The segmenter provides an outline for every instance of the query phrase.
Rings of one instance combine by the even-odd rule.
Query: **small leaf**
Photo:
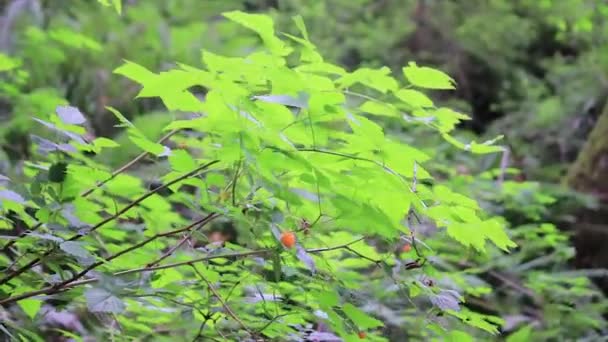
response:
[[[116,313],[120,313],[124,311],[125,305],[120,299],[109,292],[103,289],[94,288],[85,292],[85,297],[87,302],[87,306],[91,312]]]
[[[1,174],[0,175],[0,181],[10,181],[10,177],[9,179],[8,177]]]
[[[85,123],[86,119],[82,113],[80,112],[78,108],[70,106],[59,106],[55,109],[57,114],[61,120],[63,122],[67,124],[79,125]]]
[[[30,319],[34,319],[34,318],[39,311],[42,304],[41,300],[31,298],[27,298],[22,300],[18,302],[19,305],[30,318]]]
[[[14,202],[21,204],[25,204],[25,199],[19,194],[13,191],[4,189],[5,190],[0,190],[0,199],[8,200]]]
[[[408,89],[402,89],[395,93],[396,96],[403,101],[413,107],[418,107],[422,108],[433,107],[434,105],[432,100],[423,93],[416,90]]]
[[[61,183],[65,180],[67,173],[67,163],[63,162],[58,162],[50,166],[48,175],[50,183],[51,182],[57,183]]]
[[[427,67],[418,67],[415,62],[410,62],[408,66],[403,68],[403,73],[410,83],[418,87],[432,89],[454,89],[454,80],[446,74],[438,70]]]

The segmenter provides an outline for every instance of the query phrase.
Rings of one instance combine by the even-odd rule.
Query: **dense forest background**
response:
[[[0,241],[3,247],[0,267],[7,276],[0,281],[0,332],[9,340],[169,340],[172,334],[191,340],[397,341],[416,340],[600,341],[608,336],[606,292],[608,288],[608,92],[608,4],[600,0],[222,0],[137,1],[0,0]],[[302,227],[297,234],[318,230],[319,246],[308,240],[317,267],[325,261],[345,274],[338,291],[341,303],[349,297],[358,309],[326,318],[295,293],[321,291],[307,282],[313,258],[300,254],[292,262],[305,263],[272,280],[278,258],[266,266],[210,264],[197,284],[210,291],[200,305],[180,297],[193,290],[185,275],[147,279],[165,291],[162,304],[142,301],[153,292],[107,295],[123,304],[103,300],[91,311],[91,295],[54,290],[19,302],[10,298],[53,284],[51,277],[82,270],[82,258],[111,258],[122,244],[135,244],[135,236],[91,236],[87,247],[60,248],[64,252],[38,270],[23,269],[25,278],[13,272],[28,263],[21,258],[46,256],[45,248],[66,243],[60,225],[92,224],[143,192],[162,187],[186,169],[161,153],[152,153],[134,140],[129,122],[150,142],[160,141],[173,151],[201,147],[200,159],[211,158],[204,147],[204,138],[191,131],[168,138],[166,129],[192,118],[196,110],[185,109],[158,94],[183,85],[174,68],[194,73],[203,64],[229,74],[247,66],[235,59],[211,61],[201,50],[237,59],[253,53],[257,63],[272,63],[254,53],[271,45],[262,19],[246,23],[223,14],[230,11],[268,15],[278,37],[302,37],[300,42],[346,74],[368,77],[365,90],[344,86],[345,104],[363,109],[379,88],[384,102],[385,77],[415,63],[449,75],[453,89],[428,83],[435,73],[418,82],[404,71],[406,80],[425,91],[400,93],[418,109],[437,108],[444,121],[438,135],[430,126],[410,124],[365,107],[384,133],[433,157],[419,172],[415,156],[408,178],[414,187],[445,190],[428,190],[446,201],[465,202],[457,193],[474,199],[489,218],[498,218],[514,245],[498,243],[481,254],[469,236],[447,233],[458,241],[446,240],[434,225],[418,217],[420,239],[376,236],[372,227],[338,239],[332,222],[311,218],[280,221]],[[204,213],[223,212],[227,220],[215,223],[195,241],[180,245],[181,254],[171,249],[182,237],[156,245],[155,253],[182,262],[212,242],[255,249],[273,235],[266,225],[264,234],[249,227],[274,222],[276,212],[263,209],[252,219],[236,203],[237,194],[257,206],[248,190],[258,185],[253,178],[273,179],[254,166],[265,156],[252,153],[250,165],[237,157],[204,186],[223,188],[209,207],[201,200]],[[63,195],[66,169],[77,163],[93,168],[77,177],[104,167],[126,177],[106,193],[91,190],[99,216],[78,211],[65,215],[65,205],[81,205]],[[150,218],[139,212],[115,223],[133,234],[144,234],[135,225],[156,222],[171,224],[199,216],[185,198],[201,185],[193,180],[181,190],[164,188],[162,213]],[[406,285],[405,293],[376,277],[387,275],[373,266],[402,267],[412,266],[397,255],[404,253],[419,263],[424,242],[429,246],[429,264],[413,270],[423,289]],[[353,252],[371,265],[360,265],[345,257],[313,251],[355,238],[356,233],[366,237],[367,245]],[[88,141],[108,141],[76,156],[57,141],[57,127]],[[256,284],[291,293],[273,315],[254,306],[267,303]],[[460,141],[494,141],[502,148],[477,154],[474,142],[458,150],[445,133]],[[202,102],[216,100],[210,87],[194,82],[186,89]],[[171,75],[150,86],[133,63],[158,75]],[[351,215],[371,227],[383,224],[362,210]],[[140,254],[120,263],[131,268],[148,265]],[[282,55],[288,65],[316,60],[311,51],[308,59]],[[264,86],[252,81],[256,76],[244,76],[256,97]],[[430,287],[431,304],[413,303]],[[32,235],[34,223],[26,215],[45,223],[42,231]],[[319,128],[312,144],[330,141]],[[300,103],[274,98],[291,111]],[[216,291],[206,279],[220,273]],[[367,126],[361,135],[371,137],[378,131]],[[316,199],[323,197],[316,170]],[[239,155],[238,146],[218,155]],[[44,217],[30,211],[50,207]],[[210,319],[217,310],[227,322]],[[361,179],[378,177],[361,169]],[[319,302],[335,300],[324,292]],[[327,124],[339,133],[346,126]],[[268,82],[276,82],[274,72],[268,71]],[[388,194],[383,205],[389,208],[393,199]],[[301,203],[285,195],[285,203]],[[246,179],[237,188],[237,174]],[[129,185],[141,179],[141,189]],[[285,247],[287,240],[273,232]],[[126,269],[109,267],[107,273]],[[60,258],[78,260],[75,265]],[[124,282],[109,287],[125,288]],[[380,189],[374,196],[386,196]]]

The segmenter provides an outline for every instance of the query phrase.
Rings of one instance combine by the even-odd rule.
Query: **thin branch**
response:
[[[145,240],[133,245],[102,260],[94,263],[85,268],[71,278],[53,286],[58,289],[85,276],[88,272],[96,268],[101,265],[111,261],[119,257],[142,247],[160,237],[165,237],[181,233],[182,232],[190,230],[199,225],[204,225],[220,215],[215,213],[211,213],[206,216],[196,221],[185,227],[167,232],[163,233],[158,233]]]
[[[120,174],[124,172],[149,154],[149,152],[143,152],[121,167],[117,169],[106,179],[97,183],[96,185],[83,192],[80,196],[84,198],[88,197],[92,193],[97,189],[113,179]],[[40,228],[43,224],[43,222],[39,222],[30,229],[25,231],[18,235],[15,239],[8,242],[2,249],[2,253],[6,253],[10,248],[22,238],[30,233],[35,231]],[[180,130],[173,130],[158,140],[157,143],[162,143],[175,134]]]
[[[219,160],[213,160],[181,176],[146,193],[127,205],[122,209],[98,223],[88,230],[89,233],[94,231],[105,225],[107,223],[112,221],[138,204],[159,191],[190,177],[202,171],[219,162]],[[36,265],[46,257],[53,253],[57,248],[52,248],[45,252],[39,257],[35,258],[25,265],[18,269],[9,273],[9,274],[0,280],[0,285],[2,285]],[[86,234],[76,234],[65,241],[74,241],[79,239]]]
[[[209,289],[222,305],[228,314],[230,316],[237,322],[239,323],[244,330],[253,335],[253,333],[244,323],[232,310],[215,289],[206,277],[197,269],[195,265],[190,265],[198,276],[202,280],[206,283]]]
[[[116,272],[111,275],[115,277],[132,274],[155,271],[165,269],[174,268],[187,265],[192,265],[201,262],[221,258],[247,257],[248,256],[268,254],[274,251],[270,249],[255,250],[240,252],[212,255],[206,256],[186,261],[178,262],[169,264],[150,267],[144,267]],[[77,280],[69,283],[59,289],[51,286],[38,290],[28,292],[18,295],[0,300],[0,305],[5,305],[25,299],[40,295],[53,294],[65,291],[78,286],[99,282],[99,278],[88,278],[90,279]],[[364,239],[362,237],[348,243],[331,247],[311,249],[307,250],[308,253],[321,253],[346,248]]]
[[[99,188],[116,177],[117,176],[125,171],[130,168],[142,159],[151,153],[144,151],[136,157],[124,165],[113,172],[110,177],[104,180],[99,182],[93,187],[87,190],[81,194],[81,197],[86,197]],[[162,143],[178,132],[180,130],[173,130],[168,133],[157,141],[158,145]]]

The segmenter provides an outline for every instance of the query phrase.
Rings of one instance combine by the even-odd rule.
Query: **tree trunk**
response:
[[[599,200],[599,207],[593,211],[589,210],[579,213],[575,225],[575,236],[574,243],[577,251],[576,264],[578,268],[608,268],[608,248],[605,247],[608,240],[608,104],[604,101],[603,108],[595,126],[580,151],[576,161],[570,167],[564,181],[572,189],[592,195]],[[608,278],[604,277],[596,283],[608,294]]]

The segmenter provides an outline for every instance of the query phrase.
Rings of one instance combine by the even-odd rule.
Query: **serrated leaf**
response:
[[[423,88],[432,89],[454,89],[454,80],[446,74],[438,70],[427,67],[420,67],[414,62],[410,62],[407,67],[402,68],[405,76],[412,85]]]
[[[78,108],[70,106],[59,106],[55,109],[57,114],[63,123],[67,124],[78,125],[85,123],[86,119],[82,113],[80,112]]]
[[[230,20],[235,22],[255,32],[261,37],[265,45],[270,49],[272,53],[281,56],[287,55],[291,50],[280,39],[275,36],[274,27],[274,22],[270,16],[262,14],[253,14],[240,11],[232,11],[223,13],[223,16]]]
[[[145,84],[154,80],[157,75],[144,67],[136,63],[125,60],[125,63],[113,71],[116,74],[122,75],[140,84]]]
[[[124,311],[125,305],[122,300],[112,294],[106,290],[97,288],[87,290],[84,294],[87,302],[87,307],[91,312],[112,313],[120,313]]]

